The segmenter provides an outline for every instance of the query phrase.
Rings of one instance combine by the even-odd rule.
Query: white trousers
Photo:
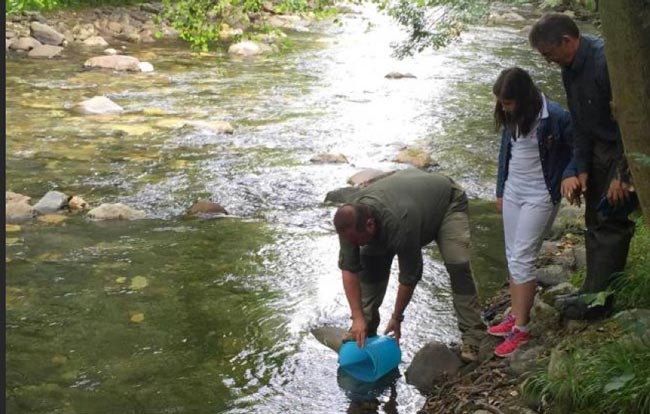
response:
[[[537,200],[514,199],[505,192],[503,200],[503,208],[502,212],[505,238],[506,255],[511,281],[515,284],[522,284],[535,280],[534,267],[543,239],[551,227],[559,208],[559,202],[556,206],[551,202],[549,197],[547,201]]]

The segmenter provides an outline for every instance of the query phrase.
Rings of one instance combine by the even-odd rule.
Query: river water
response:
[[[94,222],[76,214],[61,224],[29,223],[7,234],[7,352],[7,407],[10,413],[325,413],[372,412],[375,405],[385,412],[416,413],[425,399],[401,377],[389,388],[370,391],[337,374],[337,355],[312,337],[310,329],[325,325],[347,327],[349,315],[337,266],[338,245],[331,223],[334,207],[322,204],[327,191],[344,186],[348,177],[363,168],[393,169],[406,167],[391,161],[403,146],[417,146],[429,151],[440,164],[437,168],[463,184],[472,198],[473,264],[483,298],[506,281],[499,219],[492,208],[498,139],[493,129],[491,85],[501,69],[516,64],[528,69],[543,90],[556,99],[562,98],[558,70],[542,61],[528,46],[525,37],[512,27],[473,27],[447,48],[400,61],[391,57],[390,42],[402,37],[395,24],[370,8],[340,17],[340,24],[316,23],[310,32],[290,34],[291,45],[274,56],[246,60],[229,58],[220,52],[195,55],[179,44],[129,45],[125,52],[154,64],[154,74],[123,74],[81,70],[81,64],[92,52],[68,49],[65,59],[41,61],[9,56],[6,66],[7,101],[6,188],[38,199],[50,189],[80,195],[94,207],[104,202],[122,202],[147,212],[148,219],[129,222]],[[402,374],[418,349],[429,341],[458,341],[448,279],[434,247],[426,249],[424,278],[417,289],[403,325]],[[75,116],[67,110],[72,104],[96,95],[106,95],[127,110],[116,116]],[[238,218],[215,220],[190,219],[183,214],[194,200],[210,196]],[[236,129],[231,136],[181,126],[185,120],[231,121]],[[312,165],[310,158],[320,152],[342,152],[350,164]],[[395,297],[396,283],[393,277],[381,315],[388,316]],[[383,76],[392,71],[411,72],[416,79],[389,80]]]

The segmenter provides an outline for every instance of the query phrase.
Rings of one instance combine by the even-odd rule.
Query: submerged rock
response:
[[[416,78],[416,76],[410,73],[405,73],[397,72],[393,71],[385,75],[384,77],[388,79],[395,79],[412,78]]]
[[[89,206],[87,202],[85,200],[78,196],[73,196],[68,202],[68,207],[72,210],[84,210],[88,208]]]
[[[6,203],[15,202],[29,202],[31,199],[31,197],[18,193],[17,193],[10,191],[6,191]]]
[[[96,96],[92,98],[78,103],[71,108],[71,111],[82,115],[90,115],[109,114],[122,112],[124,109],[120,106],[104,96]]]
[[[132,208],[122,203],[116,203],[114,204],[106,203],[89,211],[88,215],[91,219],[98,220],[129,220],[142,219],[146,217],[146,213]]]
[[[325,163],[348,163],[347,159],[344,154],[338,153],[321,153],[313,156],[310,160],[312,163],[316,163],[320,164]]]

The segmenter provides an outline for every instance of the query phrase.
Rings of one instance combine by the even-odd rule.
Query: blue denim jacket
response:
[[[540,158],[545,182],[553,203],[555,204],[561,201],[560,185],[564,178],[578,175],[573,150],[573,127],[569,113],[558,104],[545,97],[549,117],[541,119],[536,131],[538,142]],[[502,128],[501,143],[498,161],[498,173],[496,191],[497,198],[502,198],[508,173],[509,163],[511,155],[511,141],[512,135],[507,128]]]

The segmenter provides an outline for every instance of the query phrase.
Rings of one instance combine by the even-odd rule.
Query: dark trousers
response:
[[[616,164],[620,157],[621,150],[616,144],[595,139],[593,150],[592,165],[590,169],[587,186],[585,219],[587,228],[585,236],[585,243],[587,258],[587,274],[582,288],[583,292],[597,292],[607,289],[625,267],[629,249],[629,245],[634,232],[634,222],[628,219],[628,214],[620,210],[606,216],[597,211],[597,206],[606,195],[611,181],[616,175]]]

